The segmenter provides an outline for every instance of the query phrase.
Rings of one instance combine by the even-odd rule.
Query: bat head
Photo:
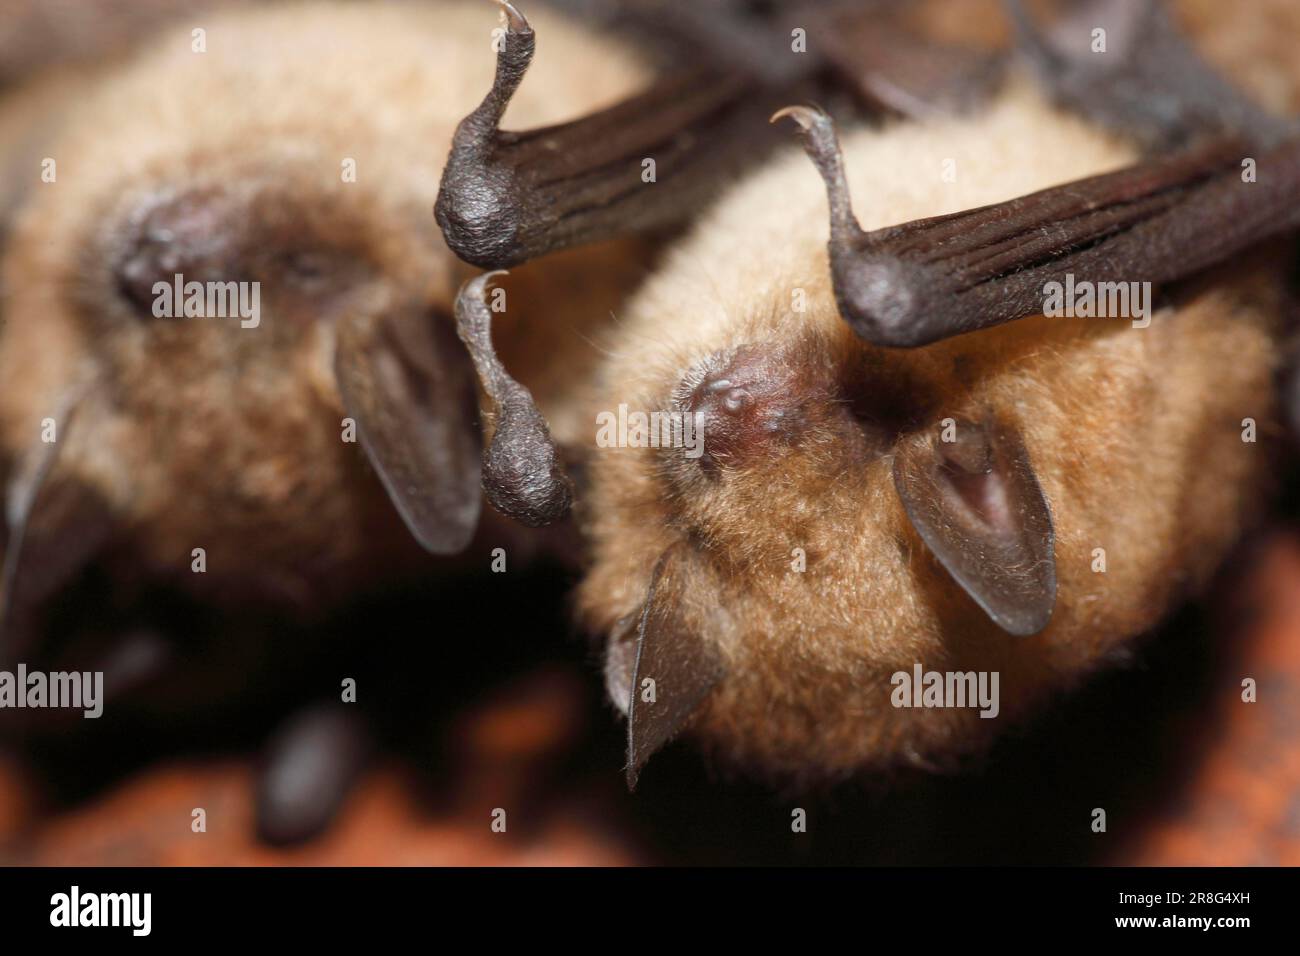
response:
[[[985,743],[1004,722],[1117,652],[1123,640],[1151,626],[1178,593],[1205,576],[1237,532],[1264,459],[1259,445],[1242,442],[1242,419],[1268,420],[1271,325],[1277,314],[1277,285],[1262,268],[1230,283],[1188,290],[1142,329],[1125,318],[1033,318],[914,349],[880,349],[855,336],[838,312],[828,273],[826,206],[819,179],[802,155],[775,160],[724,198],[630,304],[595,389],[596,445],[590,456],[587,519],[594,561],[579,598],[588,625],[607,636],[606,675],[610,698],[629,718],[629,779],[657,746],[685,726],[727,762],[782,778],[833,779],[866,768],[939,765]],[[844,141],[849,178],[867,229],[968,209],[1113,168],[1133,158],[1126,147],[1046,105],[1017,85],[980,116],[855,133]],[[896,693],[920,672],[997,675],[1000,705],[910,707]],[[702,441],[674,441],[662,418],[642,429],[635,413],[694,416]]]

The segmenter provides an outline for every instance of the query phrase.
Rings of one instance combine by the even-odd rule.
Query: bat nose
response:
[[[696,410],[735,418],[745,414],[754,406],[754,397],[750,391],[729,373],[708,378],[693,392],[692,407]]]
[[[703,454],[699,459],[704,467],[743,465],[797,439],[804,429],[804,397],[796,370],[781,350],[757,345],[748,345],[716,353],[705,364],[706,372],[690,389],[684,404],[687,412],[694,414],[703,431]]]
[[[202,190],[182,193],[164,198],[152,197],[131,211],[121,234],[113,267],[114,277],[119,293],[143,315],[151,315],[155,283],[172,283],[176,275],[200,281],[225,278],[219,274],[229,264],[234,244],[230,230],[240,221],[228,198],[214,190]]]

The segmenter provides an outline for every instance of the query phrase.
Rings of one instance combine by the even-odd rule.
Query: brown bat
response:
[[[1300,145],[1292,124],[1271,117],[1205,67],[1155,4],[1087,3],[1047,35],[1015,4],[1011,10],[1038,84],[1018,78],[973,114],[853,131],[841,149],[824,112],[792,107],[830,201],[829,245],[818,180],[802,156],[784,155],[725,195],[626,308],[590,400],[588,486],[582,507],[593,554],[578,598],[585,624],[606,637],[606,679],[611,700],[628,718],[628,784],[653,752],[684,728],[728,764],[803,783],[896,766],[941,767],[989,742],[998,728],[1112,659],[1203,583],[1264,502],[1278,418],[1274,386],[1288,309],[1286,240],[1300,222]],[[480,311],[481,282],[465,290],[461,315]],[[1076,279],[1093,304],[1074,312]],[[1099,294],[1120,305],[1094,318]],[[1097,56],[1099,27],[1110,52]]]
[[[56,583],[44,551],[90,553],[104,544],[87,523],[60,524],[60,501],[74,498],[106,517],[113,545],[129,550],[131,565],[219,597],[271,599],[310,608],[334,590],[386,576],[413,556],[391,505],[427,551],[452,555],[469,544],[479,513],[473,386],[450,325],[452,297],[464,274],[429,221],[442,148],[483,83],[493,19],[481,4],[381,4],[295,4],[206,19],[206,52],[195,52],[190,28],[155,37],[137,59],[69,109],[60,134],[33,153],[56,162],[57,179],[42,183],[40,160],[24,171],[31,185],[12,217],[3,259],[5,335],[0,351],[7,388],[0,416],[9,484],[9,538],[10,608],[23,603],[24,581]],[[561,64],[581,47],[582,67],[551,70],[519,110],[531,120],[581,111],[637,83],[643,74],[633,55],[556,21],[549,42]],[[604,320],[615,289],[640,270],[639,262],[592,286],[593,301],[558,318],[573,329],[585,314]],[[515,322],[545,298],[541,269],[523,273]],[[237,314],[231,282],[255,286],[259,315]],[[578,271],[563,260],[545,273],[562,288]],[[584,271],[604,272],[614,256],[599,250]],[[192,574],[192,548],[206,549],[207,572]],[[184,315],[214,300],[227,316]],[[338,57],[337,69],[319,69],[318,46]],[[363,466],[359,449],[378,473],[392,506]],[[346,70],[373,63],[364,83]]]
[[[255,607],[312,623],[351,598],[434,574],[472,543],[480,517],[478,410],[472,370],[452,327],[453,295],[470,271],[450,254],[430,215],[451,133],[490,81],[495,8],[480,2],[322,3],[283,4],[198,15],[147,39],[132,59],[51,93],[36,84],[14,96],[0,139],[6,145],[0,355],[0,467],[5,493],[0,661],[9,665],[41,653],[46,618],[81,571],[91,564],[110,576],[114,601],[163,583],[227,613]],[[564,419],[559,397],[566,379],[583,373],[584,327],[602,321],[644,269],[641,243],[633,241],[563,255],[512,276],[502,352],[551,416]],[[554,122],[601,107],[645,83],[647,68],[627,46],[541,11],[550,59],[512,106],[522,123]],[[107,672],[110,710],[118,658],[161,665],[167,658],[127,643],[78,666]],[[488,520],[477,541],[524,551],[538,544]],[[248,668],[223,668],[248,682],[267,653],[231,635],[227,651],[247,655]],[[311,726],[286,739],[317,740]]]

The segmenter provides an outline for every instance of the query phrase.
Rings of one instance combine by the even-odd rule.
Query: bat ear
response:
[[[90,396],[92,386],[82,383],[70,387],[58,402],[50,434],[34,434],[31,444],[12,461],[5,479],[3,569],[0,573],[0,661],[15,661],[30,634],[32,610],[74,578],[108,540],[113,527],[111,511],[100,495],[76,479],[67,469],[67,444],[77,438],[74,417]]]
[[[684,609],[690,564],[687,546],[678,545],[663,553],[656,565],[638,623],[634,659],[620,641],[611,641],[607,666],[607,682],[612,692],[615,688],[614,670],[627,674],[626,661],[633,660],[629,681],[623,685],[628,715],[628,742],[626,776],[629,789],[634,789],[641,769],[652,755],[677,734],[724,675],[723,664],[714,650],[688,623]]]
[[[403,521],[419,543],[433,554],[455,554],[467,547],[475,530],[480,510],[479,473],[480,448],[475,424],[476,400],[469,361],[453,336],[448,322],[415,309],[350,316],[339,324],[335,371],[346,414],[355,419],[361,445]]]
[[[895,485],[911,524],[949,573],[1001,628],[1018,637],[1036,634],[1048,624],[1055,604],[1054,532],[1050,511],[1019,436],[1013,430],[990,419],[983,424],[947,418],[941,431],[907,438],[896,454],[893,470]]]

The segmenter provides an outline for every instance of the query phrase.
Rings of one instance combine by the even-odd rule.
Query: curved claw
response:
[[[515,33],[531,33],[532,29],[528,19],[508,0],[492,0],[500,7],[509,31]]]
[[[833,119],[820,108],[814,106],[792,105],[779,110],[771,116],[770,123],[786,117],[797,123],[805,151],[816,167],[826,186],[830,207],[832,244],[858,241],[864,233],[853,212],[850,193],[844,168],[842,153]]]
[[[483,298],[490,280],[505,271],[488,272],[467,282],[460,291],[454,304],[458,334],[470,353],[481,384],[493,406],[494,433],[483,455],[482,487],[489,501],[496,510],[531,527],[548,526],[566,515],[572,504],[573,484],[564,471],[553,438],[528,389],[512,378],[498,359],[491,343],[491,313]]]
[[[771,115],[768,122],[775,123],[782,118],[791,118],[805,131],[809,130],[819,117],[825,115],[820,109],[811,106],[793,105],[778,110]]]

